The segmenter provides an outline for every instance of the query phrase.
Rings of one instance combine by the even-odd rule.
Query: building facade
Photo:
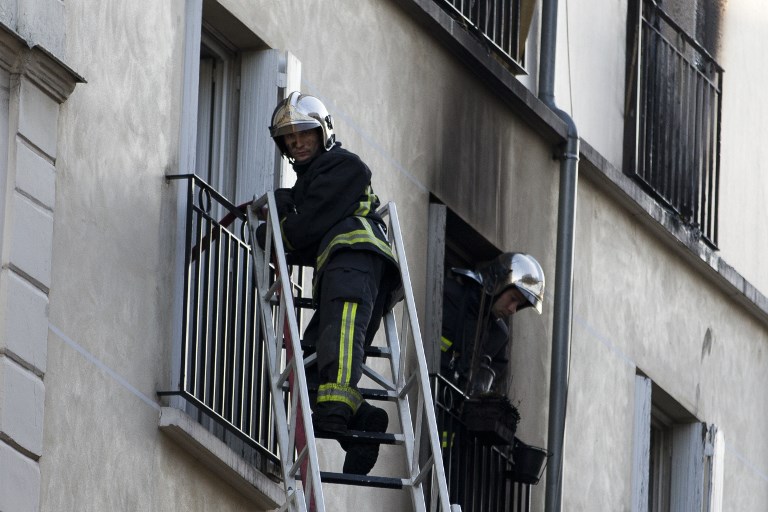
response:
[[[292,180],[292,169],[279,159],[267,129],[274,104],[293,89],[320,97],[333,115],[338,139],[373,169],[373,187],[382,200],[397,203],[429,362],[437,371],[441,282],[448,267],[482,262],[500,251],[525,251],[540,260],[548,280],[543,315],[522,311],[512,321],[507,393],[521,414],[517,437],[553,453],[540,483],[530,486],[530,510],[609,511],[764,511],[768,506],[768,443],[760,428],[768,419],[763,397],[768,391],[768,272],[759,256],[768,246],[764,226],[768,213],[768,145],[761,144],[768,104],[761,93],[768,9],[760,1],[676,0],[487,0],[337,0],[170,0],[166,1],[0,0],[0,405],[0,509],[4,512],[78,510],[275,510],[284,500],[273,458],[265,394],[234,387],[232,377],[197,387],[194,368],[213,370],[216,363],[188,359],[214,351],[187,342],[217,332],[208,322],[220,313],[190,301],[191,268],[202,268],[187,234],[209,229],[233,207]],[[365,499],[366,510],[407,510],[407,500],[397,491],[329,487],[330,510],[354,510]],[[374,474],[400,470],[384,449]],[[322,463],[339,465],[340,450],[323,445]],[[562,187],[567,172],[575,187]]]

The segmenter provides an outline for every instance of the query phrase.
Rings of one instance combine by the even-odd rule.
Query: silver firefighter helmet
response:
[[[544,296],[545,277],[541,266],[536,259],[525,253],[503,253],[488,264],[478,270],[485,293],[492,296],[497,296],[513,285],[525,296],[529,304],[525,307],[533,307],[540,315]]]
[[[313,96],[294,91],[278,104],[273,113],[271,121],[270,134],[283,155],[288,155],[287,149],[283,141],[283,136],[287,134],[320,128],[322,132],[322,141],[324,150],[329,151],[335,142],[335,137],[332,118],[323,103],[317,98]]]

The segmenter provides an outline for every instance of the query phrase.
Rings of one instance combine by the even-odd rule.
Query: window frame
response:
[[[629,0],[627,17],[625,123],[623,171],[661,205],[676,215],[690,231],[713,249],[717,249],[722,110],[723,70],[712,56],[687,31],[682,28],[653,0]],[[676,37],[665,37],[672,32]]]
[[[696,418],[665,391],[644,374],[638,373],[635,377],[635,403],[632,472],[632,512],[656,512],[683,511],[722,512],[722,501],[724,442],[722,432],[714,425],[707,425]]]

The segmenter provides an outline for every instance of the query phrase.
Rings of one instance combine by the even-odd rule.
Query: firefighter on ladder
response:
[[[367,404],[356,387],[362,375],[365,347],[370,345],[384,315],[402,296],[399,271],[386,237],[386,226],[376,211],[380,203],[371,186],[371,171],[359,157],[343,148],[335,138],[332,119],[323,103],[316,97],[293,91],[287,98],[279,103],[273,113],[270,134],[282,154],[292,163],[298,179],[292,188],[275,190],[275,195],[283,242],[291,263],[314,267],[313,298],[316,310],[304,334],[304,341],[316,348],[317,365],[308,370],[308,380],[319,384],[312,417],[315,431],[343,435],[350,430],[385,432],[389,423],[386,410]],[[343,469],[345,473],[368,474],[376,463],[380,445],[341,441],[346,453]],[[263,240],[265,229],[262,224],[256,234]]]

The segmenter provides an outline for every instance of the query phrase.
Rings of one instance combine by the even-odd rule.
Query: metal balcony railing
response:
[[[524,483],[516,475],[511,446],[493,446],[485,444],[465,427],[458,412],[462,403],[467,397],[456,387],[440,375],[433,375],[433,386],[438,428],[442,435],[443,457],[449,494],[451,502],[460,504],[462,512],[531,512],[531,485],[536,482]]]
[[[180,396],[189,404],[239,438],[258,453],[259,469],[266,473],[277,474],[277,446],[273,426],[271,398],[263,348],[257,328],[255,292],[245,214],[196,175],[175,175],[168,178],[187,180],[182,335],[180,359],[180,377],[178,389],[158,394]]]
[[[522,65],[522,51],[520,42],[521,0],[435,0],[439,5],[462,21],[468,30],[476,33],[491,46],[494,52],[504,60],[513,65],[516,72],[524,72]]]
[[[713,247],[717,245],[718,199],[720,156],[720,133],[723,71],[707,51],[682,29],[652,0],[637,0],[629,14],[628,76],[625,143],[625,171],[636,179],[654,196],[678,215],[684,223],[699,231],[701,237]]]

